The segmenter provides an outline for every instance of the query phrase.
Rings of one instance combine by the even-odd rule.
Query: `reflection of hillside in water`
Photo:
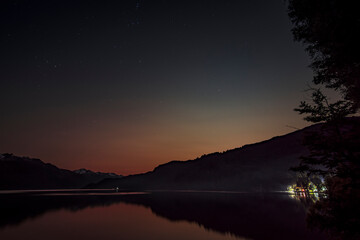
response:
[[[302,204],[290,198],[286,195],[274,194],[269,194],[263,195],[257,194],[203,193],[173,193],[156,193],[136,195],[60,195],[54,196],[48,195],[24,196],[26,195],[4,196],[0,196],[1,206],[0,228],[10,225],[20,224],[24,221],[29,219],[38,217],[48,212],[63,209],[74,211],[82,210],[89,207],[108,206],[122,202],[124,203],[140,205],[150,208],[154,214],[172,221],[184,221],[197,223],[207,229],[222,233],[228,233],[236,236],[254,239],[321,239],[320,235],[312,233],[307,230],[305,219],[306,212]]]
[[[80,195],[62,194],[58,195],[53,193],[47,194],[42,193],[34,195],[27,193],[29,194],[0,195],[0,209],[1,213],[0,218],[0,229],[9,225],[16,225],[20,224],[26,220],[39,217],[48,212],[55,211],[63,209],[71,211],[78,211],[89,207],[108,206],[121,201],[120,197],[109,195]]]
[[[237,194],[215,193],[171,193],[156,193],[140,198],[127,197],[124,202],[135,203],[150,207],[155,214],[173,221],[179,221],[184,220],[197,223],[207,229],[223,233],[228,233],[243,237],[254,239],[322,239],[322,236],[312,233],[307,230],[305,221],[306,211],[303,205],[296,201],[290,199],[288,195],[272,194]]]

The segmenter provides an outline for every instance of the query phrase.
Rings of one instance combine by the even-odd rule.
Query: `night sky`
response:
[[[58,1],[14,1],[0,2],[1,33],[0,56],[0,108],[0,152],[9,152],[17,155],[35,157],[63,168],[74,169],[85,167],[92,170],[116,172],[122,174],[138,173],[151,170],[157,165],[172,160],[189,160],[207,153],[226,150],[294,131],[290,126],[301,128],[307,124],[293,109],[306,97],[304,90],[312,79],[312,73],[308,66],[310,61],[301,44],[294,42],[285,2],[281,0],[207,1],[153,1],[149,0],[127,1]]]

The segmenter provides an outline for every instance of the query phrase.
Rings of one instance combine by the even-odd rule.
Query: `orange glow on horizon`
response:
[[[112,172],[123,175],[137,174],[151,171],[157,166],[173,160],[190,160],[212,152],[220,152],[269,139],[272,137],[288,133],[294,130],[285,126],[285,125],[272,128],[261,124],[257,124],[253,122],[251,128],[233,124],[225,124],[217,127],[210,124],[194,125],[185,126],[181,128],[171,128],[168,126],[158,126],[155,128],[145,128],[132,132],[128,128],[128,133],[123,138],[120,132],[110,131],[110,127],[93,132],[74,132],[69,136],[63,136],[59,138],[49,140],[45,138],[35,141],[31,141],[31,135],[18,140],[13,139],[13,141],[22,142],[21,147],[21,151],[19,151],[19,144],[17,144],[17,149],[10,145],[3,147],[16,155],[38,158],[45,162],[51,163],[61,168],[72,170],[84,168],[94,171],[108,172]]]

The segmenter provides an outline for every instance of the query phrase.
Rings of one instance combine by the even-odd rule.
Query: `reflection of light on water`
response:
[[[286,192],[289,193],[289,197],[296,200],[309,199],[313,200],[314,203],[320,199],[320,193],[324,193],[326,190],[326,188],[325,187],[321,187],[320,190],[312,183],[310,181],[307,187],[300,187],[295,184],[291,185],[288,186]],[[326,195],[324,194],[321,196],[326,198]]]
[[[315,202],[319,200],[320,198],[318,193],[309,193],[303,192],[300,192],[296,193],[290,193],[288,196],[292,199],[299,201],[306,200],[312,200],[312,202]]]

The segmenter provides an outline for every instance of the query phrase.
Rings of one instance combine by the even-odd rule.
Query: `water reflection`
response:
[[[298,193],[289,193],[289,197],[299,202],[307,208],[309,208],[313,206],[316,202],[322,199],[326,198],[326,196],[325,194],[313,193],[305,193],[302,192]]]
[[[30,224],[32,234],[36,229],[40,232],[36,239],[44,239],[49,236],[41,235],[41,226],[51,224],[56,232],[64,226],[71,226],[75,232],[69,232],[70,237],[76,238],[77,234],[95,239],[112,239],[117,236],[123,239],[226,239],[234,238],[245,239],[324,239],[323,235],[307,230],[305,219],[307,207],[285,194],[206,193],[156,192],[148,194],[88,194],[30,194],[0,195],[0,209],[2,213],[0,219],[0,238],[12,236],[14,240],[29,237],[19,233],[25,233]]]

